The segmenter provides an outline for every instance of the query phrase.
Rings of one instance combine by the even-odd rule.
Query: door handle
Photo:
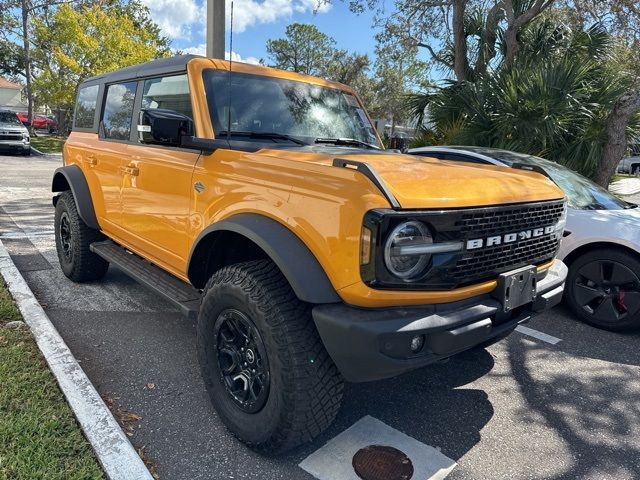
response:
[[[85,158],[86,163],[90,166],[94,166],[97,165],[97,160],[95,156],[93,155],[87,155]]]
[[[130,166],[126,166],[128,167],[122,167],[121,169],[122,173],[127,174],[133,176],[138,176],[139,174],[139,169],[136,167]]]

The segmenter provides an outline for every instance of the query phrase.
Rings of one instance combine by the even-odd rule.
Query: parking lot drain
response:
[[[408,480],[412,478],[414,471],[413,464],[406,454],[395,448],[387,446],[377,445],[370,445],[357,451],[353,458],[352,464],[355,472],[362,480]]]

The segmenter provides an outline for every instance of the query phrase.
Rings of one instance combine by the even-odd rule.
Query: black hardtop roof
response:
[[[189,61],[195,58],[205,58],[198,55],[180,55],[172,57],[157,59],[141,64],[128,67],[112,72],[92,77],[83,81],[82,85],[98,84],[103,83],[111,83],[120,81],[152,76],[183,72],[186,71],[186,66]]]

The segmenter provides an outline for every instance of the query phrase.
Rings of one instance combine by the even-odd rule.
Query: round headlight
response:
[[[399,278],[406,280],[416,277],[422,273],[428,264],[430,258],[430,254],[419,254],[413,253],[409,247],[434,243],[433,239],[426,225],[416,221],[408,221],[396,226],[386,240],[384,252],[385,264],[390,273]]]

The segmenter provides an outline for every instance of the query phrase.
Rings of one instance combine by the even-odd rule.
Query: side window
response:
[[[440,158],[445,160],[460,161],[470,163],[489,165],[489,163],[477,158],[472,157],[464,155],[446,153]]]
[[[186,73],[185,75],[179,75],[145,80],[144,84],[141,109],[165,109],[172,110],[187,116],[193,118],[192,108],[187,77]]]
[[[81,128],[93,128],[96,109],[99,87],[98,85],[94,85],[81,88],[78,93],[76,108],[74,127]]]
[[[130,135],[137,82],[130,82],[126,83],[109,85],[107,91],[103,119],[103,123],[105,138],[121,140],[129,140]]]

